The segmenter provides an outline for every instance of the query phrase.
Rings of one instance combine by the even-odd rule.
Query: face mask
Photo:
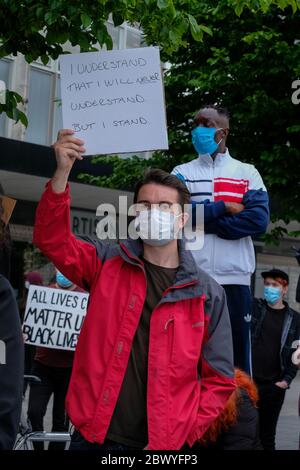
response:
[[[64,276],[63,275],[63,274],[58,271],[56,273],[56,281],[58,285],[62,288],[68,288],[74,284],[68,279]]]
[[[281,289],[276,287],[269,286],[265,286],[264,289],[264,297],[268,304],[273,305],[281,298]]]
[[[173,213],[161,211],[156,209],[142,211],[136,218],[135,221],[135,227],[138,232],[141,239],[147,244],[153,246],[162,246],[167,244],[175,238],[175,218],[180,216],[175,217]]]
[[[216,129],[218,128],[210,128],[199,126],[192,130],[192,142],[194,146],[197,153],[200,154],[208,154],[212,155],[217,149],[223,139],[223,138],[217,143],[214,139],[215,133],[222,128]]]

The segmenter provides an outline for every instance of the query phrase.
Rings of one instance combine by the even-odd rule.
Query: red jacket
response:
[[[138,326],[146,294],[146,278],[143,263],[140,258],[143,246],[141,241],[126,240],[120,244],[78,239],[70,231],[70,207],[69,188],[63,193],[55,194],[49,182],[37,209],[34,233],[34,242],[65,276],[84,289],[90,291],[89,306],[77,346],[71,380],[66,401],[67,411],[73,424],[88,441],[103,443],[107,433],[126,369],[135,332]],[[181,448],[186,441],[190,445],[200,438],[223,409],[234,388],[234,377],[231,330],[224,291],[216,282],[197,267],[190,253],[180,247],[180,266],[173,286],[166,290],[151,317],[148,362],[147,408],[149,449],[175,450]]]

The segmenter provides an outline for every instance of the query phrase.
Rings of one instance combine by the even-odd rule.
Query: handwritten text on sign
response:
[[[77,292],[31,285],[29,290],[23,326],[23,333],[25,337],[25,343],[56,349],[75,350],[78,338],[87,308],[88,294]]]
[[[168,148],[163,88],[160,66],[159,50],[154,47],[107,51],[64,55],[60,56],[63,127],[72,129],[76,132],[76,136],[85,141],[86,155],[121,153],[127,153]]]

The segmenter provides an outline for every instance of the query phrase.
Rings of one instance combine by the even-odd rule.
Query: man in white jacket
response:
[[[209,105],[204,107],[195,115],[192,133],[192,142],[198,154],[196,159],[188,163],[180,165],[174,168],[173,173],[185,182],[191,194],[195,216],[197,204],[204,204],[205,235],[203,248],[192,252],[199,266],[209,274],[225,288],[232,327],[235,366],[239,367],[251,374],[251,350],[250,333],[251,311],[251,295],[250,288],[251,276],[255,269],[255,258],[254,249],[251,237],[265,233],[269,220],[268,195],[261,177],[253,165],[241,162],[231,157],[225,143],[229,133],[229,114],[227,110],[213,105]]]

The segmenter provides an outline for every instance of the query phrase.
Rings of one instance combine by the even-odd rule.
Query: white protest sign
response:
[[[60,60],[63,127],[75,130],[77,137],[85,141],[86,155],[127,153],[152,150],[168,149],[168,144],[163,86],[158,48],[152,47],[61,55]]]
[[[54,349],[75,350],[78,338],[85,315],[89,295],[85,293],[60,289],[31,285],[29,289],[23,325],[23,334],[25,339],[25,343]]]

